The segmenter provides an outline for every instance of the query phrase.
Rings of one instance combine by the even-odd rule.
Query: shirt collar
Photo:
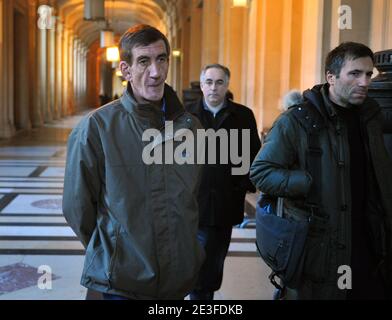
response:
[[[203,106],[206,111],[208,111],[213,114],[214,118],[218,112],[222,109],[226,107],[225,101],[223,101],[220,105],[213,107],[208,104],[204,98],[203,99]]]

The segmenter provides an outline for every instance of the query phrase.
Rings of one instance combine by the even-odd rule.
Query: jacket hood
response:
[[[323,93],[327,92],[325,90],[328,85],[326,84],[324,85],[315,85],[312,89],[308,89],[303,92],[303,96],[305,100],[309,100],[312,104],[318,107],[322,105],[323,103]]]
[[[324,118],[327,117],[332,118],[336,116],[336,113],[328,96],[328,91],[329,85],[327,83],[323,84],[315,85],[312,89],[308,89],[303,92],[304,101],[309,101],[318,111]]]
[[[282,107],[283,111],[285,111],[292,107],[296,105],[300,105],[306,101],[308,101],[323,115],[325,115],[325,110],[324,104],[330,104],[329,100],[325,94],[324,95],[325,90],[324,85],[317,85],[310,89],[305,90],[302,94],[299,90],[294,89],[288,92],[282,99]]]
[[[324,86],[326,85],[316,85],[311,89],[307,89],[302,93],[298,90],[295,89],[288,92],[282,99],[282,109],[285,111],[294,106],[304,103],[305,101],[309,101],[313,105],[321,112],[320,108],[321,109],[324,103],[329,101],[324,101],[324,92],[326,92]]]
[[[294,90],[289,91],[288,93],[283,96],[282,101],[282,110],[285,111],[289,109],[290,107],[301,104],[305,101],[304,100],[302,94],[299,90],[294,89]]]
[[[315,106],[320,113],[323,117],[334,118],[338,115],[333,104],[329,98],[329,83],[322,84],[316,85],[311,89],[304,91],[303,96],[305,101],[309,101],[313,106]],[[375,114],[380,111],[380,107],[376,101],[368,96],[366,98],[361,106],[359,106],[361,115],[366,122],[370,118]]]

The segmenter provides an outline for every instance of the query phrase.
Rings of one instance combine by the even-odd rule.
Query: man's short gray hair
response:
[[[205,66],[202,70],[200,76],[200,82],[203,83],[205,79],[205,74],[208,69],[215,68],[222,70],[224,72],[226,79],[225,78],[226,83],[229,83],[230,77],[230,71],[227,67],[217,63],[215,64],[210,64]]]

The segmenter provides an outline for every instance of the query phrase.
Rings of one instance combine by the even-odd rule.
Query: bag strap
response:
[[[277,290],[279,290],[283,291],[285,289],[285,285],[280,285],[275,278],[275,277],[279,277],[277,278],[280,279],[278,274],[274,271],[272,271],[268,277],[270,281],[274,286]]]
[[[304,103],[291,107],[294,116],[305,130],[307,134],[308,147],[306,157],[306,168],[313,180],[312,184],[305,202],[305,205],[310,208],[314,216],[322,217],[320,210],[321,198],[321,194],[320,192],[322,184],[321,173],[321,162],[322,150],[320,146],[320,130],[326,127],[325,123],[317,109],[309,102],[305,101]]]

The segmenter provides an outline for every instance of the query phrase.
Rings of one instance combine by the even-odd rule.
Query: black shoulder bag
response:
[[[282,290],[286,287],[297,288],[301,277],[303,265],[303,255],[305,243],[310,225],[319,218],[323,219],[319,209],[321,184],[321,159],[322,151],[320,147],[319,138],[320,130],[323,126],[323,121],[318,111],[310,103],[306,102],[304,104],[293,106],[292,114],[298,121],[307,133],[308,145],[306,160],[306,168],[313,180],[311,188],[305,202],[311,213],[309,221],[296,221],[284,218],[283,211],[283,198],[276,198],[263,194],[261,196],[257,203],[256,212],[256,244],[261,257],[272,270],[269,278],[271,282],[277,289]],[[277,283],[276,276],[281,280],[281,284]]]

